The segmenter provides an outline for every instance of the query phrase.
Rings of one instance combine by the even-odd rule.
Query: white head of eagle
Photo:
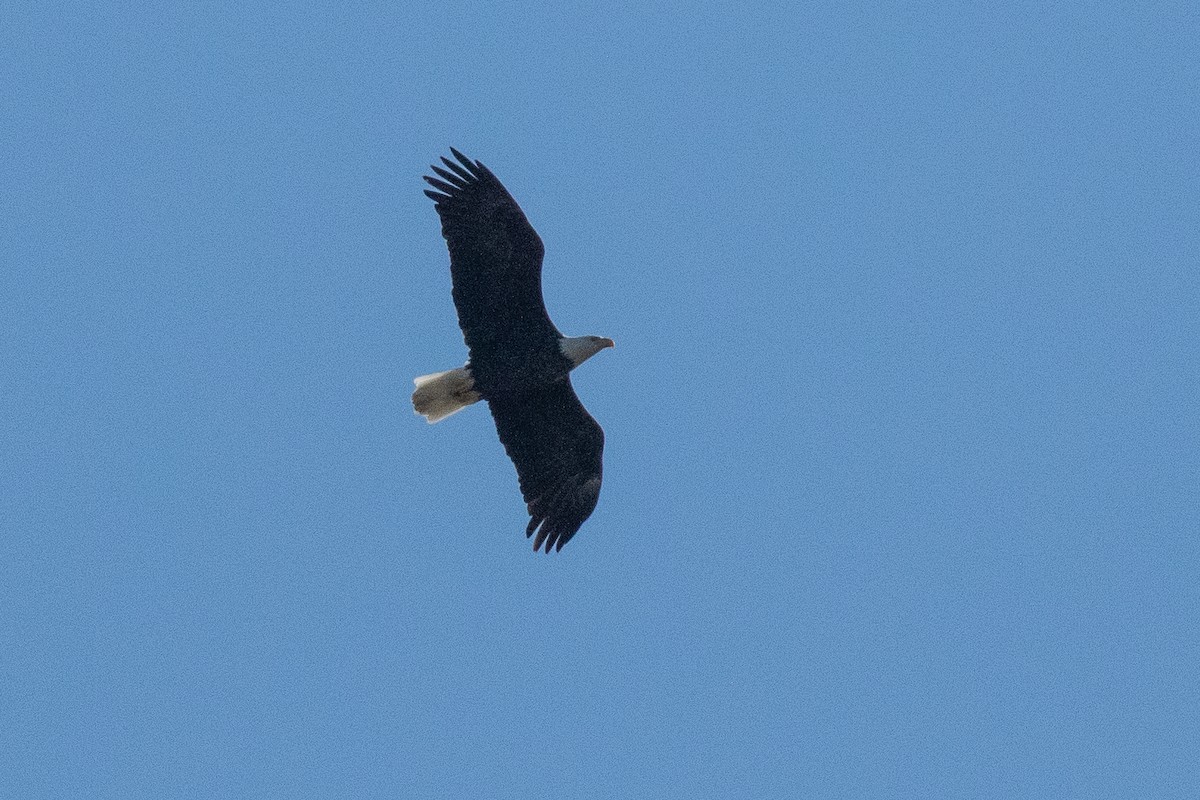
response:
[[[572,362],[572,369],[579,366],[585,361],[603,349],[615,347],[613,340],[599,336],[589,335],[580,337],[562,337],[559,341],[559,345],[562,352]]]
[[[525,535],[532,536],[534,549],[560,550],[575,534],[597,505],[602,478],[603,431],[578,400],[568,373],[601,350],[615,346],[612,340],[601,336],[564,337],[551,321],[542,299],[541,276],[544,245],[513,198],[490,170],[451,147],[455,161],[442,157],[444,167],[431,166],[438,177],[423,177],[437,191],[424,191],[435,203],[449,251],[453,301],[470,357],[464,367],[417,377],[412,399],[415,411],[433,424],[482,399],[487,401],[501,441],[516,469],[530,518]]]

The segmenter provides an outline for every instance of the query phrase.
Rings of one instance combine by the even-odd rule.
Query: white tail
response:
[[[425,417],[428,423],[433,424],[480,400],[480,396],[473,388],[473,380],[469,370],[464,367],[447,371],[421,376],[414,379],[416,389],[412,396],[413,406],[416,413]]]

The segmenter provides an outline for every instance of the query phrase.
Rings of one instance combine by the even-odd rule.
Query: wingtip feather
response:
[[[462,179],[466,184],[477,180],[477,176],[474,174],[469,160],[456,151],[451,148],[463,162],[463,164],[456,163],[444,157],[440,159],[447,167]]]
[[[425,179],[430,185],[449,196],[452,196],[457,190],[457,188],[443,181],[426,176]]]
[[[435,165],[430,165],[432,170],[438,175],[449,183],[460,189],[468,187],[467,181],[460,176],[446,169],[441,168]]]

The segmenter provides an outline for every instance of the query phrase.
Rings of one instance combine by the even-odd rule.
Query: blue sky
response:
[[[150,9],[131,3],[4,11],[0,27],[0,575],[0,797],[872,797],[1191,798],[1200,794],[1199,370],[1200,24],[1191,4],[1090,4],[537,4],[307,4]],[[604,492],[595,515],[559,555],[533,555],[513,471],[481,406],[431,428],[410,412],[411,377],[460,364],[466,355],[450,301],[447,251],[419,176],[451,144],[487,163],[511,189],[546,243],[545,294],[560,329],[618,341],[575,374],[576,389],[607,432]]]

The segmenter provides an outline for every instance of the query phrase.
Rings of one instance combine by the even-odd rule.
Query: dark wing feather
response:
[[[556,358],[559,333],[551,321],[544,305],[541,286],[543,244],[514,199],[490,170],[451,148],[459,163],[443,158],[445,168],[432,167],[438,178],[425,176],[425,180],[438,191],[424,192],[435,201],[450,254],[454,302],[468,348],[477,383],[486,386],[516,372],[535,350]]]
[[[592,513],[598,501],[602,477],[603,430],[582,405],[568,379],[563,379],[524,393],[504,393],[487,398],[500,439],[517,470],[521,489],[531,517],[526,533],[534,537],[534,549],[560,550]]]

